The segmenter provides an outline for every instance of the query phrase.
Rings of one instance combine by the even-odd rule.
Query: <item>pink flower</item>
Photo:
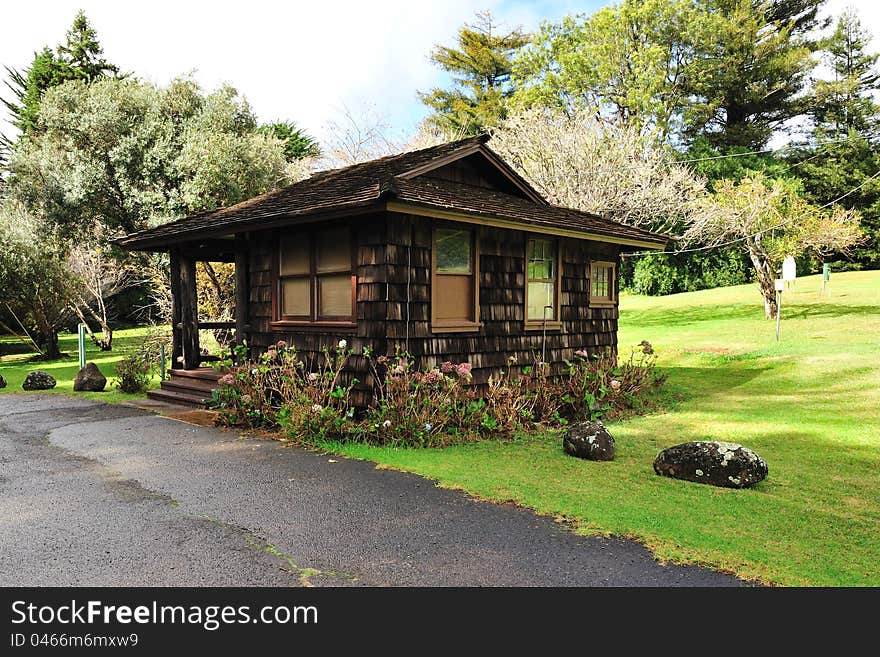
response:
[[[268,358],[272,359],[276,357],[276,351],[274,348],[270,347],[267,351],[266,355],[267,355]]]
[[[456,370],[456,366],[452,363],[447,361],[442,363],[440,367],[442,373],[446,373],[446,374],[454,372]]]
[[[318,374],[313,372],[309,373],[307,378],[309,382],[313,382],[317,380],[318,378]]]
[[[387,362],[388,361],[388,357],[384,355],[377,357],[377,362],[381,364],[383,364]]]
[[[455,369],[459,376],[463,377],[467,377],[471,375],[472,365],[466,362],[458,364]]]
[[[286,348],[287,346],[285,341],[281,340],[280,339],[277,343],[277,348],[282,349]]]
[[[439,369],[435,368],[429,371],[424,377],[424,381],[429,384],[434,384],[438,383],[444,379],[443,375]]]
[[[231,386],[234,384],[235,380],[234,376],[230,372],[221,377],[217,382],[222,386]]]
[[[582,349],[574,352],[576,356],[579,356],[584,358],[588,358],[589,354],[586,350]]]

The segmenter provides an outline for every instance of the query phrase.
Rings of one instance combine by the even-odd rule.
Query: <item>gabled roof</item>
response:
[[[161,250],[165,247],[203,238],[255,230],[277,224],[288,218],[346,213],[372,209],[380,210],[394,203],[434,209],[468,215],[563,231],[585,238],[601,239],[638,246],[662,248],[669,238],[617,223],[592,214],[551,205],[495,153],[485,146],[486,137],[481,136],[390,156],[338,169],[318,173],[307,179],[228,207],[196,214],[152,228],[132,233],[115,241],[120,245],[131,250]],[[482,158],[492,170],[502,175],[511,193],[430,178],[430,172],[456,161],[475,155]]]

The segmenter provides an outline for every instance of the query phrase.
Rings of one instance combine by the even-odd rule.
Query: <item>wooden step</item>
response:
[[[203,395],[191,394],[180,392],[161,389],[147,391],[147,397],[150,399],[199,408],[205,408],[205,398]]]
[[[182,378],[173,378],[161,383],[161,388],[173,391],[180,391],[185,393],[198,394],[204,394],[208,397],[212,396],[212,392],[220,387],[216,382]]]
[[[218,380],[225,374],[211,368],[199,368],[190,370],[180,369],[172,369],[169,371],[172,378],[176,377],[214,381]]]

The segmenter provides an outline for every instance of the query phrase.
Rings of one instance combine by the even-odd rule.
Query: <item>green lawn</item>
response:
[[[7,388],[0,389],[0,393],[23,392],[21,385],[29,371],[38,369],[48,372],[57,380],[57,386],[53,389],[45,392],[72,394],[81,397],[110,402],[117,402],[144,398],[142,394],[124,394],[112,385],[115,378],[115,363],[132,351],[136,350],[149,330],[145,328],[132,328],[114,331],[113,351],[103,353],[87,338],[87,360],[96,364],[108,380],[106,391],[99,393],[73,393],[73,385],[74,379],[78,371],[77,342],[77,334],[62,334],[58,340],[61,351],[69,354],[70,358],[46,362],[35,362],[31,360],[35,353],[16,353],[7,355],[11,350],[16,352],[26,349],[16,338],[5,336],[0,337],[0,373],[7,381]],[[150,387],[159,387],[158,374],[154,379]]]
[[[758,291],[751,285],[658,298],[626,297],[621,300],[620,350],[645,338],[652,342],[669,377],[668,387],[682,399],[665,412],[610,426],[619,446],[615,462],[587,462],[565,456],[557,432],[503,443],[491,441],[439,450],[420,450],[332,444],[327,447],[343,454],[418,473],[485,499],[514,502],[572,522],[578,532],[623,534],[641,540],[663,560],[704,564],[766,582],[793,585],[880,585],[880,271],[833,274],[829,297],[818,297],[819,277],[800,278],[796,291],[785,292],[781,342],[775,344],[773,323],[764,319]],[[754,489],[731,490],[658,477],[652,471],[652,460],[663,447],[698,439],[731,440],[755,449],[769,464],[770,476]]]

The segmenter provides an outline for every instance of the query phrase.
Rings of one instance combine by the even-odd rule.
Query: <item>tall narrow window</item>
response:
[[[596,261],[592,261],[590,268],[590,304],[594,306],[613,305],[616,300],[615,295],[616,283],[615,279],[616,269],[615,263]]]
[[[276,303],[278,319],[282,321],[317,322],[351,322],[354,318],[354,291],[356,282],[352,272],[352,250],[350,229],[345,227],[293,232],[281,236],[279,246],[278,294]]]
[[[527,241],[526,263],[527,267],[526,294],[526,323],[541,324],[545,322],[557,322],[559,318],[558,303],[559,268],[558,255],[558,244],[557,240],[533,238]]]
[[[432,329],[436,331],[453,330],[475,330],[478,326],[478,295],[476,274],[477,262],[474,231],[467,227],[436,227],[434,231],[433,248],[432,297]]]

